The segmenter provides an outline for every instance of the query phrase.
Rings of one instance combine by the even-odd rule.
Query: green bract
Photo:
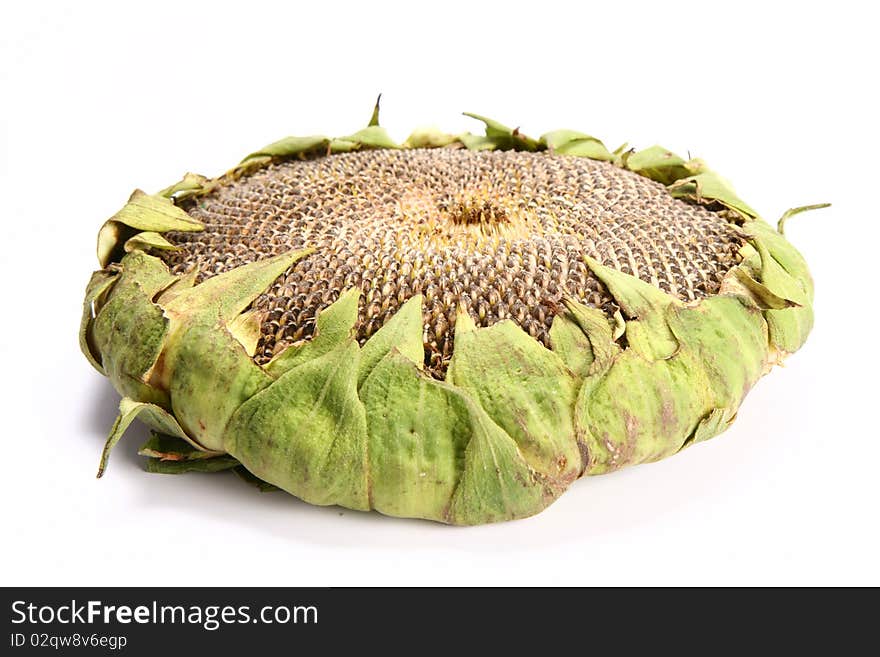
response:
[[[124,397],[101,460],[100,475],[112,448],[136,416],[157,432],[141,450],[152,472],[235,470],[264,489],[281,488],[310,503],[467,525],[531,516],[549,505],[577,478],[662,458],[725,431],[746,393],[769,368],[802,345],[812,326],[813,285],[802,257],[782,235],[782,222],[801,208],[787,212],[776,232],[733,192],[728,183],[697,160],[688,161],[656,145],[643,151],[609,150],[595,136],[563,129],[533,139],[490,119],[472,115],[486,124],[485,135],[450,135],[422,129],[398,146],[378,124],[378,106],[367,128],[343,138],[288,137],[255,152],[218,180],[192,175],[153,196],[136,190],[124,207],[101,227],[98,240],[99,270],[93,274],[86,291],[80,337],[83,353]],[[608,290],[621,311],[614,317],[568,298],[552,322],[549,350],[508,319],[481,329],[462,311],[455,326],[454,352],[443,381],[424,370],[422,298],[415,295],[361,347],[354,336],[359,290],[351,289],[320,314],[311,340],[288,347],[263,366],[253,360],[261,320],[248,306],[297,260],[309,257],[309,250],[282,254],[196,282],[195,273],[176,277],[152,251],[175,248],[163,233],[204,229],[176,204],[281,159],[314,157],[367,148],[443,148],[451,145],[470,149],[544,151],[608,161],[661,183],[676,197],[723,207],[746,239],[741,261],[726,274],[718,294],[687,304],[650,284],[589,258],[586,265]]]

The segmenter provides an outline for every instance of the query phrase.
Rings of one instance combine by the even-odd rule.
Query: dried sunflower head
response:
[[[309,502],[466,525],[533,515],[551,503],[574,479],[668,456],[729,426],[746,392],[772,365],[801,346],[812,324],[812,283],[801,255],[699,160],[685,160],[659,147],[611,152],[590,135],[564,130],[533,139],[484,117],[486,136],[417,132],[399,146],[378,126],[378,110],[367,128],[346,138],[287,138],[252,154],[227,174],[212,180],[190,174],[156,195],[137,192],[99,231],[99,269],[87,288],[81,333],[83,352],[124,397],[101,462],[136,415],[156,430],[142,450],[154,472],[233,469],[263,487],[279,487]]]

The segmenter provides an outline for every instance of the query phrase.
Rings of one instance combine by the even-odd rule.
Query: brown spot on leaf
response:
[[[677,418],[673,402],[668,398],[664,398],[661,407],[661,423],[663,430],[666,435],[671,435],[674,431],[677,425]]]

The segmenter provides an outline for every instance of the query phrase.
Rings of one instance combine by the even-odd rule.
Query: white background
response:
[[[2,3],[2,186],[2,440],[0,584],[97,584],[363,585],[367,584],[879,584],[877,359],[878,183],[877,21],[865,3],[618,2],[479,6],[476,2],[389,6],[378,3],[221,3]],[[155,192],[189,170],[216,175],[250,151],[287,134],[347,134],[366,124],[376,93],[382,91],[382,122],[399,141],[416,125],[435,124],[449,131],[481,128],[459,112],[482,112],[534,135],[563,126],[589,131],[613,148],[626,140],[640,148],[658,142],[676,151],[701,156],[736,184],[740,195],[772,221],[790,206],[829,201],[833,208],[792,219],[787,235],[804,253],[817,280],[816,327],[806,347],[752,390],[730,432],[666,461],[576,483],[556,504],[531,520],[467,529],[308,505],[284,494],[260,494],[230,474],[166,476],[144,474],[136,449],[147,433],[136,425],[114,452],[106,478],[94,480],[99,450],[116,413],[117,395],[78,352],[77,333],[84,285],[95,266],[94,241],[99,224],[121,206],[134,186]]]

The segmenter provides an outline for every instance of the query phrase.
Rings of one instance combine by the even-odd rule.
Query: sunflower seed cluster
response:
[[[163,255],[176,274],[198,268],[201,279],[287,250],[314,247],[314,253],[299,261],[252,305],[263,315],[262,334],[255,358],[263,364],[287,346],[312,336],[318,311],[332,304],[344,290],[357,286],[361,291],[357,337],[363,344],[414,294],[424,294],[424,339],[428,371],[441,376],[451,355],[456,309],[462,304],[480,327],[508,318],[549,347],[549,329],[563,295],[614,312],[611,298],[583,261],[585,255],[644,280],[686,301],[717,293],[722,277],[735,263],[742,240],[728,220],[710,209],[672,198],[662,185],[604,162],[553,154],[447,149],[369,150],[278,163],[220,186],[183,207],[206,227],[203,233],[172,233],[168,237],[182,249]]]

